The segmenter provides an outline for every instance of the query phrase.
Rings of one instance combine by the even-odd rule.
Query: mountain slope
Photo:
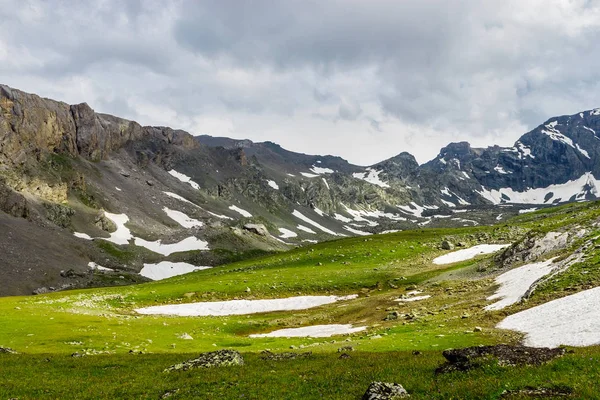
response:
[[[554,118],[520,138],[512,148],[474,149],[467,143],[453,143],[442,149],[439,156],[422,166],[407,152],[369,167],[356,166],[339,157],[298,154],[271,142],[259,143],[207,136],[195,137],[186,132],[165,127],[144,127],[132,121],[94,112],[87,104],[69,105],[0,85],[0,207],[3,225],[11,235],[0,235],[1,269],[13,271],[0,288],[0,296],[95,285],[115,285],[148,280],[139,274],[147,264],[179,263],[177,270],[216,265],[252,254],[284,250],[300,244],[344,237],[424,227],[470,226],[495,223],[530,207],[508,203],[545,204],[596,198],[600,143],[595,133],[600,127],[600,111],[588,111],[577,115]],[[28,259],[17,254],[33,254],[37,258]],[[33,230],[36,246],[30,246]],[[42,238],[53,237],[52,243]]]

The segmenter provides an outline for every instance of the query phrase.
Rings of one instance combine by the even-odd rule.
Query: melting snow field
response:
[[[438,257],[433,260],[433,263],[439,265],[448,264],[468,260],[480,255],[493,253],[509,246],[509,244],[481,244],[483,245],[478,245],[465,249],[460,250]]]
[[[256,334],[250,335],[251,338],[274,337],[311,337],[315,338],[328,337],[335,335],[349,334],[364,331],[367,327],[356,327],[354,328],[349,324],[344,325],[336,324],[330,325],[317,325],[298,328],[291,328],[278,330],[265,334]]]
[[[498,328],[518,331],[526,334],[525,345],[539,347],[557,347],[561,345],[576,346],[587,346],[600,344],[600,287],[592,289],[552,301],[512,315],[506,318],[498,324]]]
[[[252,216],[252,214],[247,211],[240,208],[234,205],[233,205],[229,207],[229,209],[236,212],[240,214],[244,217],[251,218]]]
[[[298,236],[296,233],[288,229],[284,228],[279,228],[279,230],[281,233],[281,235],[279,237],[283,239],[289,238],[293,238]]]
[[[88,265],[91,268],[89,269],[100,271],[108,271],[112,272],[114,271],[113,269],[104,267],[94,262],[89,262]]]
[[[208,269],[212,267],[203,266],[199,267],[183,262],[174,262],[164,261],[157,264],[145,264],[139,274],[147,278],[154,280],[160,280],[169,278],[175,276],[181,275],[200,270]]]
[[[338,236],[338,234],[324,227],[316,222],[311,220],[307,217],[302,214],[297,210],[294,210],[294,211],[292,215],[315,227],[319,229],[324,232],[334,236]]]
[[[78,232],[74,232],[74,236],[82,239],[89,240],[93,240],[93,238],[87,234]]]
[[[523,192],[519,192],[515,191],[511,188],[502,188],[498,190],[482,188],[482,192],[477,192],[483,197],[495,204],[506,203],[533,204],[549,204],[560,201],[564,202],[568,201],[573,197],[577,200],[585,199],[585,195],[589,192],[594,194],[598,193],[598,188],[600,188],[600,181],[595,178],[591,172],[587,172],[577,179],[561,184],[551,185],[545,188],[533,188]]]
[[[163,210],[169,217],[178,223],[185,228],[189,228],[202,227],[203,223],[197,220],[190,217],[184,213],[176,210],[172,210],[164,206]]]
[[[313,230],[307,227],[302,225],[298,225],[297,228],[298,229],[307,233],[313,234],[317,234]]]
[[[171,170],[167,172],[182,182],[187,183],[195,189],[200,189],[199,185],[196,182],[192,181],[190,177],[178,172],[174,170]]]
[[[357,179],[363,180],[377,186],[384,188],[388,188],[390,187],[388,183],[383,181],[379,176],[381,171],[370,168],[366,168],[366,172],[358,173],[353,173],[353,177]]]
[[[179,242],[170,244],[162,244],[160,240],[152,242],[139,238],[135,237],[135,245],[137,246],[144,247],[156,253],[168,256],[174,253],[181,252],[203,250],[209,250],[208,243],[193,236],[191,236]]]
[[[129,229],[125,225],[129,220],[128,216],[124,214],[114,214],[106,212],[105,211],[104,215],[115,224],[117,228],[115,232],[110,233],[110,238],[103,238],[110,242],[120,245],[124,245],[128,244],[130,239],[133,237]]]
[[[488,300],[500,299],[499,301],[485,307],[485,310],[499,310],[518,302],[534,283],[539,279],[548,274],[554,269],[553,262],[554,258],[547,261],[529,264],[513,269],[497,277],[494,281],[501,286],[494,295],[488,297]]]
[[[134,310],[139,313],[146,315],[164,315],[187,316],[217,316],[240,315],[278,311],[297,310],[302,310],[316,307],[340,301],[354,299],[358,295],[350,295],[348,296],[302,296],[279,299],[249,300],[238,300],[169,305],[148,307]]]

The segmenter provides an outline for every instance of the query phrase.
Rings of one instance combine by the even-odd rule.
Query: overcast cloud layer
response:
[[[421,163],[433,158],[447,142],[466,140],[477,146],[510,145],[521,135],[550,117],[600,107],[600,0],[383,0],[161,1],[143,0],[79,2],[61,1],[0,0],[0,83],[71,103],[86,102],[98,111],[133,119],[145,125],[164,125],[185,129],[191,133],[274,141],[293,151],[340,155],[357,164],[371,164],[405,151],[413,153]]]

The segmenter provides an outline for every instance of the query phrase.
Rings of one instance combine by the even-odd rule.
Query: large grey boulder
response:
[[[270,234],[269,233],[266,227],[262,224],[246,224],[243,226],[244,230],[245,230],[261,236],[267,236]]]
[[[403,387],[402,385],[395,383],[372,382],[363,396],[361,400],[391,400],[402,399],[410,397],[408,393]]]

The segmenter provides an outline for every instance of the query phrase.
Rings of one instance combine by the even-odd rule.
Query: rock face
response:
[[[466,371],[480,366],[491,359],[496,360],[499,365],[507,366],[524,365],[540,365],[565,354],[566,350],[563,348],[537,348],[522,346],[498,345],[492,346],[478,346],[459,349],[453,349],[444,351],[443,356],[449,361],[437,369],[435,373],[446,373],[456,371]]]
[[[261,236],[267,236],[270,234],[269,233],[266,227],[262,224],[244,224],[243,229],[248,231]]]
[[[182,371],[186,371],[198,368],[206,368],[230,366],[241,365],[245,364],[243,358],[239,352],[232,350],[219,350],[221,351],[210,352],[201,354],[198,358],[189,360],[179,364],[174,365],[166,369],[165,372]]]
[[[365,393],[362,398],[362,400],[391,400],[402,399],[410,397],[408,393],[403,387],[402,385],[395,383],[372,382]]]
[[[204,224],[193,233],[203,240],[217,242],[232,252],[256,250],[269,251],[288,249],[288,244],[294,245],[353,235],[410,229],[423,226],[442,227],[493,223],[515,214],[523,207],[497,209],[494,204],[524,200],[519,192],[580,179],[566,189],[549,188],[534,201],[545,204],[596,197],[600,192],[600,164],[595,162],[600,156],[600,142],[596,133],[600,127],[600,110],[587,111],[576,115],[553,118],[525,135],[510,148],[492,147],[485,149],[472,148],[467,142],[449,144],[430,162],[420,165],[406,152],[368,167],[354,165],[339,157],[301,154],[289,151],[272,142],[254,143],[248,140],[192,136],[186,132],[165,127],[142,126],[135,122],[96,112],[86,104],[69,105],[0,85],[0,223],[7,232],[15,229],[15,236],[0,238],[0,244],[11,246],[12,252],[0,254],[0,273],[7,273],[9,267],[20,289],[10,294],[26,294],[39,287],[61,288],[66,282],[59,280],[56,271],[72,268],[83,273],[98,242],[83,243],[86,237],[107,237],[106,232],[115,233],[116,225],[105,218],[95,218],[102,209],[130,217],[127,227],[135,236],[169,243],[189,236],[189,232],[164,213],[176,211]],[[26,243],[34,231],[41,231],[46,228],[43,233],[62,240],[59,246],[39,239],[33,252],[33,243],[13,247],[15,243]],[[49,262],[36,264],[35,271],[30,271],[31,262],[14,254],[43,255]],[[143,255],[123,266],[113,251],[115,266],[141,268]],[[239,235],[241,214],[252,220],[246,230],[254,233]],[[286,233],[285,243],[278,242],[264,227]],[[225,253],[204,258],[211,265],[220,263]],[[252,218],[231,208],[233,204],[252,211]],[[15,221],[13,216],[36,222],[27,226]],[[20,279],[35,280],[35,285],[21,285]],[[73,260],[65,264],[65,252]]]

